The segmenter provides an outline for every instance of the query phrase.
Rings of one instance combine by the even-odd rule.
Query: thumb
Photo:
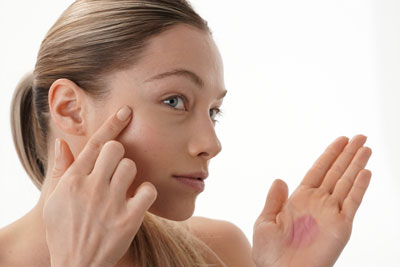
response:
[[[277,215],[281,210],[284,204],[288,197],[288,186],[284,181],[280,179],[276,179],[271,186],[270,190],[269,190],[264,208],[259,217],[257,221],[263,222],[264,221],[270,222],[274,222]]]
[[[52,172],[51,179],[48,190],[48,196],[52,192],[58,183],[65,172],[74,161],[74,157],[67,143],[63,140],[59,138],[57,138],[55,142],[55,161]]]

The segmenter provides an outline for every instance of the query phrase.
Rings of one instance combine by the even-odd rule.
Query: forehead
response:
[[[155,74],[165,72],[174,69],[187,69],[199,75],[206,85],[220,87],[224,88],[223,73],[223,66],[221,57],[217,47],[211,36],[206,32],[185,24],[178,24],[150,39],[149,43],[142,55],[141,59],[138,63],[136,70],[140,73],[144,80],[149,77]]]

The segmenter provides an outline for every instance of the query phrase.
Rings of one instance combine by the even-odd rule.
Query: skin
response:
[[[339,137],[328,147],[307,173],[300,184],[288,199],[287,184],[279,179],[275,180],[269,191],[264,209],[254,225],[252,256],[257,266],[301,266],[320,267],[333,266],[349,239],[355,214],[369,185],[371,174],[369,170],[364,169],[371,155],[371,149],[364,146],[367,137],[358,134],[351,141],[346,137]]]
[[[152,183],[157,191],[157,198],[149,209],[152,213],[170,219],[180,221],[188,219],[193,214],[196,198],[199,193],[177,182],[171,175],[198,172],[207,172],[210,159],[216,156],[221,150],[221,145],[215,133],[215,116],[217,108],[221,106],[226,90],[224,85],[222,61],[218,50],[212,38],[206,33],[185,25],[177,25],[152,39],[141,60],[132,68],[116,72],[107,77],[110,94],[106,100],[100,103],[95,102],[70,80],[60,79],[53,83],[49,92],[49,101],[51,116],[49,123],[50,132],[48,154],[48,165],[49,173],[43,186],[41,196],[36,206],[24,217],[0,231],[0,247],[8,247],[8,254],[0,257],[0,266],[27,266],[50,266],[49,248],[45,237],[51,227],[43,222],[42,214],[46,203],[61,202],[55,196],[68,194],[48,181],[54,180],[56,166],[54,144],[57,137],[63,139],[64,166],[78,165],[79,157],[92,136],[102,128],[106,129],[104,122],[125,104],[132,108],[132,118],[119,129],[120,133],[102,143],[108,151],[103,164],[108,164],[120,154],[132,161],[137,172],[126,193],[127,197],[135,195],[138,188],[144,181]],[[233,255],[220,255],[227,263],[240,264],[251,262],[250,247],[241,230],[227,222],[217,221],[201,218],[201,228],[194,217],[188,221],[193,232],[200,237],[204,226],[211,233],[226,229],[224,234],[239,240],[232,249],[248,252],[243,254],[232,251]],[[178,69],[193,72],[196,76],[184,74],[153,78],[159,74],[169,72]],[[123,152],[113,144],[106,146],[104,144],[112,139],[123,145]],[[47,210],[56,210],[58,206],[47,205]],[[90,187],[89,183],[87,191],[83,191],[82,195],[89,195]],[[89,164],[85,161],[80,168],[84,168]],[[172,98],[177,95],[181,95],[186,98]],[[63,250],[68,246],[63,243]],[[66,224],[63,231],[69,227]],[[209,262],[214,262],[213,256]],[[114,125],[111,129],[119,128]],[[24,237],[19,239],[14,236]]]
[[[291,231],[288,239],[287,240],[287,247],[300,248],[306,247],[314,242],[319,231],[317,221],[310,215],[305,215],[300,217],[293,223]]]
[[[222,105],[222,101],[226,91],[224,84],[222,61],[215,43],[207,34],[182,25],[155,37],[137,67],[116,73],[111,78],[110,87],[112,94],[104,106],[104,116],[108,117],[113,112],[121,105],[128,104],[134,108],[133,122],[128,125],[117,140],[123,144],[126,150],[125,155],[136,163],[138,172],[129,191],[132,195],[139,184],[147,180],[156,186],[158,194],[157,200],[149,210],[154,214],[173,220],[185,220],[193,214],[198,193],[188,189],[176,180],[172,175],[199,172],[208,173],[209,161],[221,151],[221,145],[215,133],[215,124],[210,116],[210,110],[213,115],[217,113],[216,109]],[[184,69],[195,73],[202,81],[202,85],[197,84],[190,75],[173,75],[162,78],[152,79],[156,75],[177,69]],[[174,104],[175,108],[162,102],[169,98]],[[187,100],[180,98],[170,98],[176,95],[183,95]],[[180,41],[175,41],[178,33]],[[101,115],[99,121],[105,119]],[[94,125],[95,129],[101,125]]]
[[[209,246],[227,266],[332,266],[350,238],[353,219],[369,183],[371,174],[365,167],[372,151],[364,145],[367,137],[361,135],[355,136],[350,143],[347,137],[340,137],[328,147],[289,198],[287,184],[278,179],[272,184],[263,210],[254,225],[253,248],[239,229],[228,222],[211,220],[204,218],[191,218],[198,193],[177,182],[171,175],[199,171],[206,172],[211,159],[221,151],[221,145],[216,135],[211,113],[223,103],[221,97],[225,94],[222,61],[214,42],[209,35],[185,25],[178,25],[152,39],[140,62],[132,68],[114,73],[107,78],[110,94],[104,103],[96,103],[71,81],[64,79],[56,80],[50,89],[49,100],[51,115],[50,126],[48,175],[42,189],[41,197],[35,207],[24,217],[0,231],[0,266],[50,266],[50,250],[52,257],[58,256],[61,262],[78,254],[108,263],[101,266],[112,266],[125,250],[109,244],[129,244],[129,238],[133,238],[141,219],[141,214],[147,209],[154,214],[178,221],[187,220],[191,231]],[[117,111],[126,104],[132,109],[131,118],[121,123],[111,123]],[[191,75],[172,75],[154,80],[155,75],[177,69],[191,71],[202,80],[202,85]],[[164,101],[176,95],[184,95],[188,102],[181,108],[172,107]],[[150,193],[144,199],[141,189],[144,182],[151,183],[157,191],[157,197],[154,203]],[[57,137],[62,139],[62,160],[55,160],[54,144]],[[125,175],[110,174],[109,166],[116,170],[122,161],[126,163]],[[85,234],[93,234],[98,242],[82,239]],[[107,224],[111,230],[106,234],[97,226]],[[59,209],[64,209],[67,220],[62,220]],[[125,200],[114,206],[117,196],[121,199],[121,194]],[[121,209],[125,205],[137,208],[140,212],[132,212],[133,208]],[[79,215],[79,208],[86,207],[87,211]],[[87,243],[75,243],[71,236]],[[86,248],[89,253],[76,253]],[[104,177],[111,183],[104,185]],[[92,146],[95,138],[98,145]],[[210,256],[210,263],[216,262]],[[121,231],[130,235],[120,235]],[[100,251],[107,252],[94,255]]]

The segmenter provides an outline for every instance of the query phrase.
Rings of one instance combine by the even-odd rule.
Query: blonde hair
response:
[[[77,0],[67,8],[48,32],[41,45],[33,73],[24,77],[18,85],[14,94],[11,107],[11,125],[14,143],[19,157],[26,171],[35,185],[40,189],[46,176],[48,124],[49,115],[48,92],[53,82],[60,78],[66,78],[74,82],[88,94],[98,101],[106,98],[108,92],[105,77],[110,73],[133,66],[140,58],[150,38],[178,23],[188,24],[211,34],[206,22],[199,16],[185,0]],[[147,213],[140,229],[130,247],[129,254],[134,262],[141,266],[208,266],[205,259],[206,254],[212,254],[218,258],[203,242],[193,236],[182,223],[174,222]]]

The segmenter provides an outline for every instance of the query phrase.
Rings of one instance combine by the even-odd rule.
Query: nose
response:
[[[217,155],[221,151],[222,147],[220,142],[216,134],[214,125],[209,118],[206,120],[202,121],[204,122],[196,121],[192,128],[191,135],[188,146],[189,152],[192,157],[201,157],[205,159],[205,160],[209,160]]]

